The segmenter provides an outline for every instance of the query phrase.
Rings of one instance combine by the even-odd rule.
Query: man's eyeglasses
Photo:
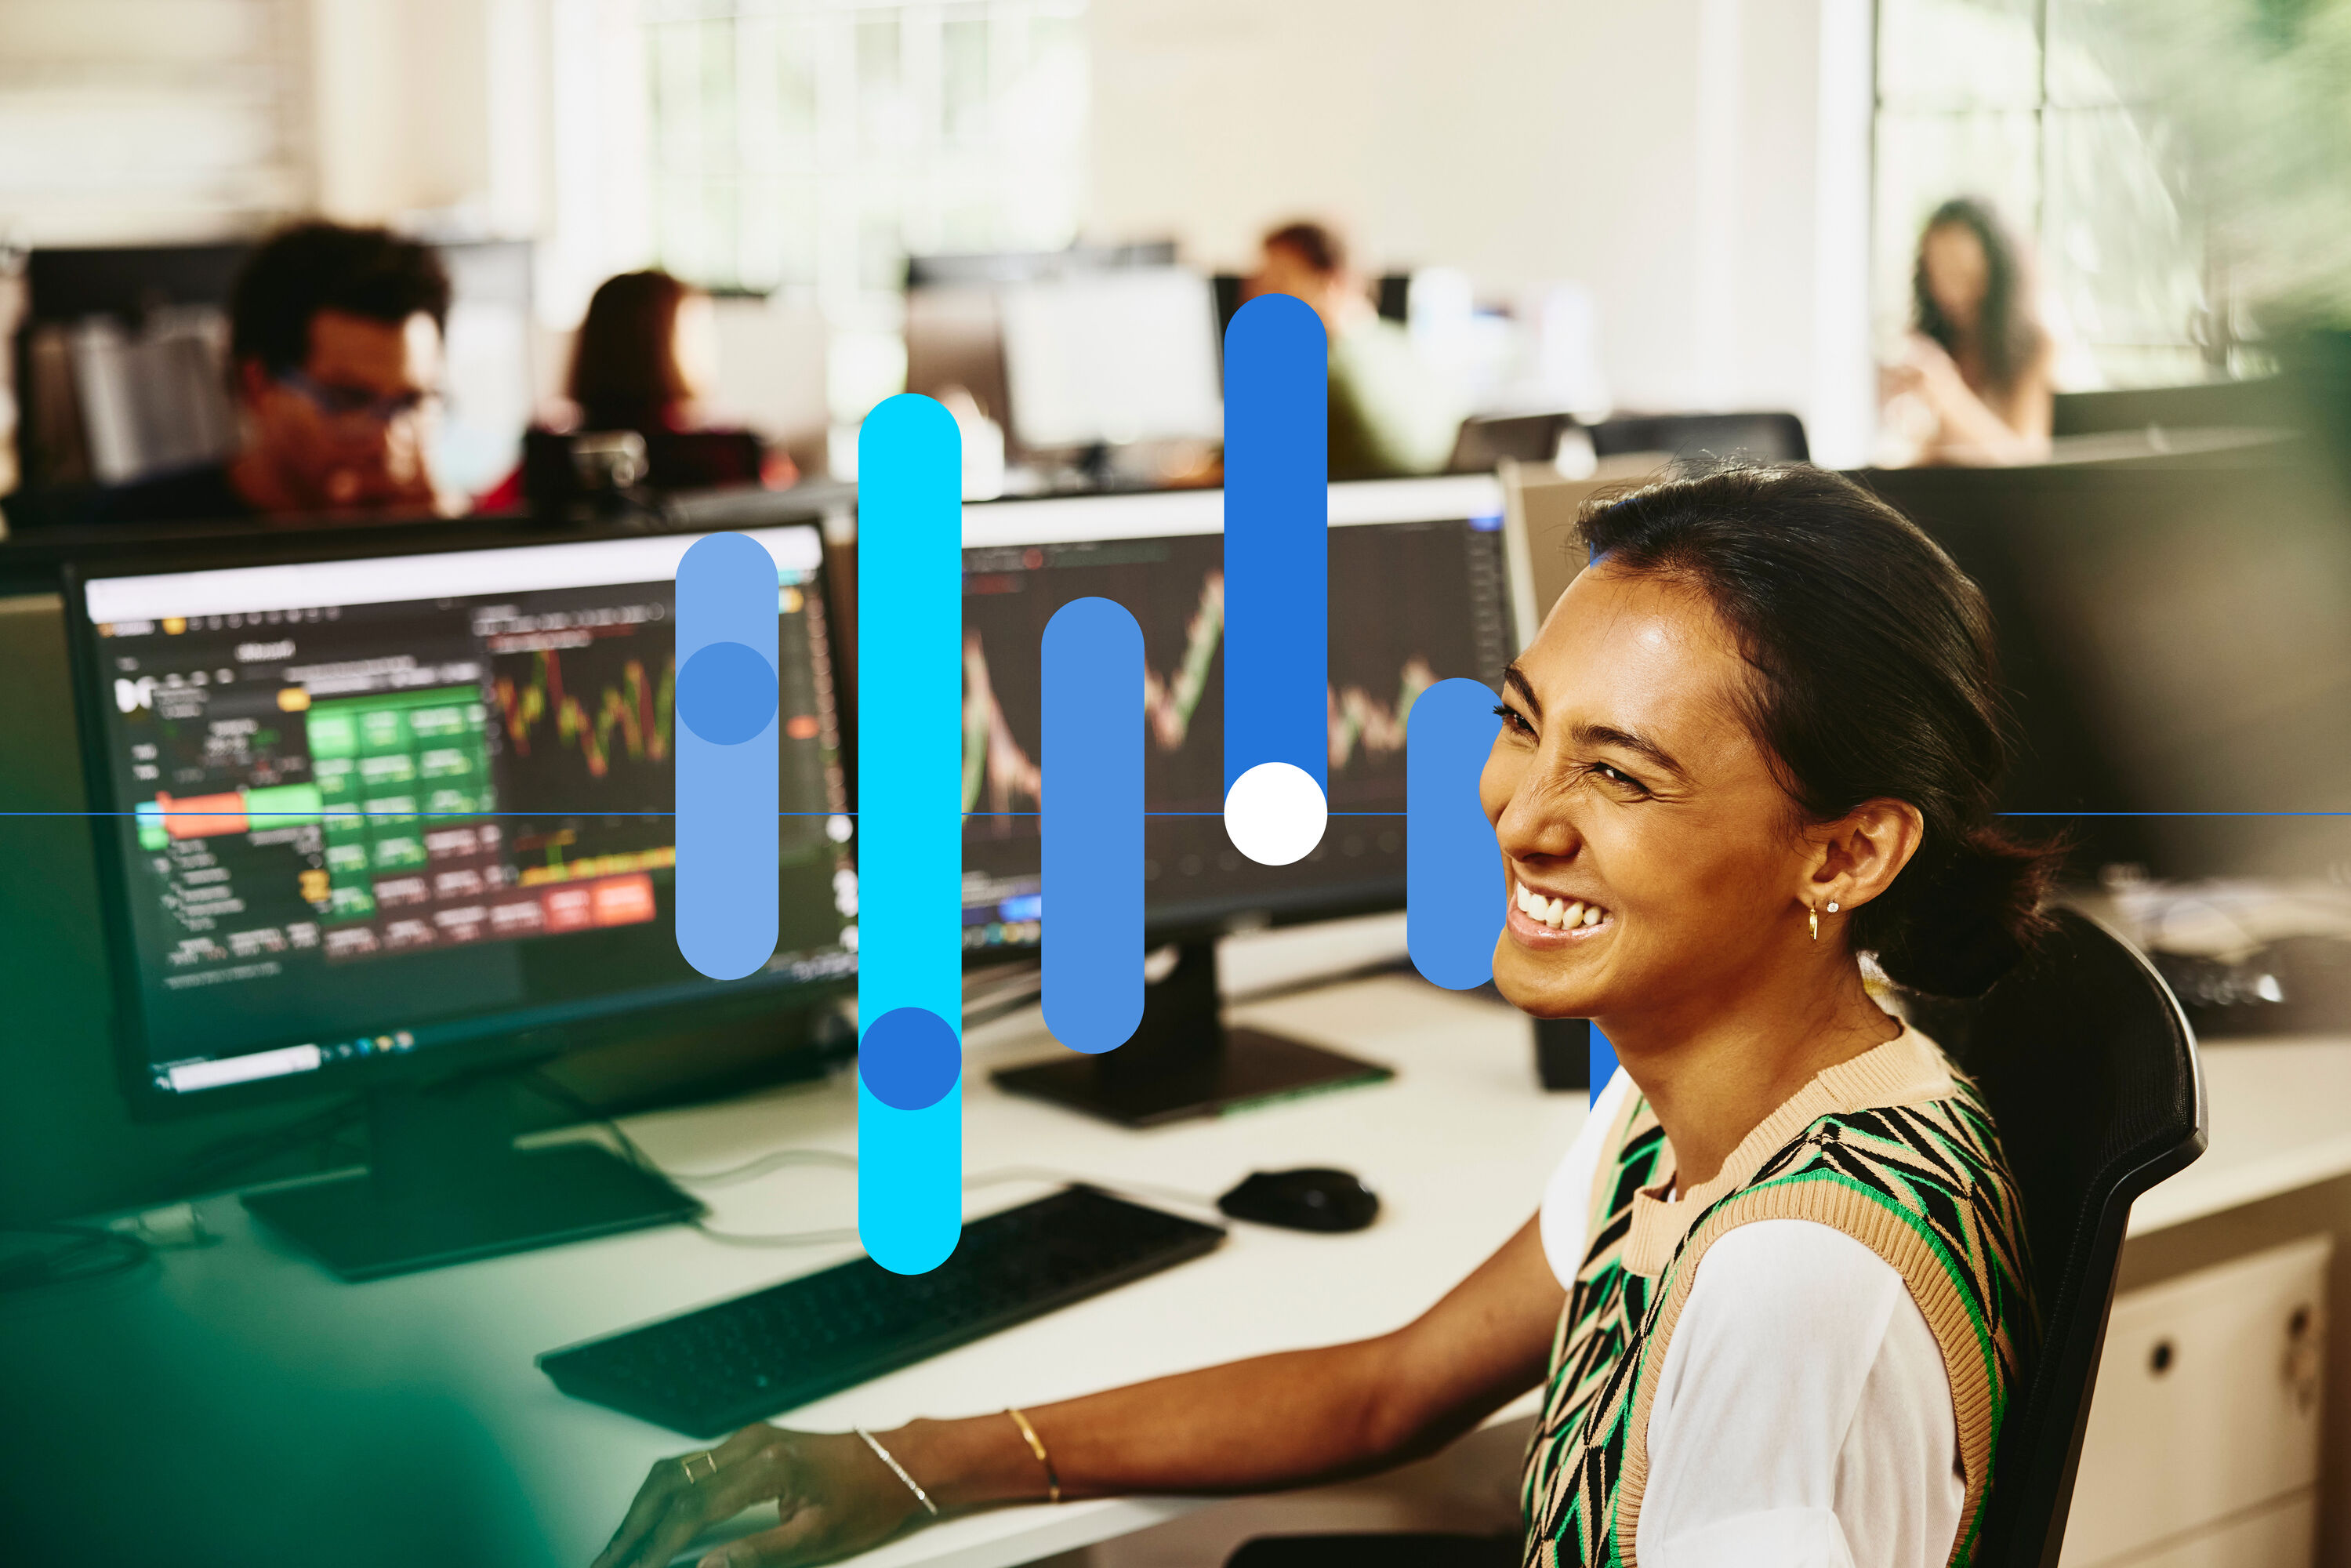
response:
[[[380,396],[360,389],[321,383],[297,368],[277,375],[277,383],[299,393],[325,416],[331,420],[354,423],[363,421],[385,425],[438,408],[441,397],[435,392],[413,389]]]

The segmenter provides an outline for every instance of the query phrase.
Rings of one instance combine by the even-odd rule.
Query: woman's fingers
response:
[[[594,1561],[590,1568],[615,1568],[630,1560],[632,1550],[661,1515],[672,1492],[682,1483],[679,1460],[669,1459],[656,1462],[625,1513],[623,1521],[601,1553]]]
[[[787,1444],[776,1427],[758,1426],[743,1429],[714,1448],[656,1463],[612,1540],[592,1568],[664,1568],[699,1531],[755,1503],[775,1496],[783,1476]]]
[[[806,1512],[786,1520],[778,1528],[734,1541],[714,1550],[701,1559],[696,1568],[780,1568],[809,1560],[809,1545],[817,1530],[813,1515]]]

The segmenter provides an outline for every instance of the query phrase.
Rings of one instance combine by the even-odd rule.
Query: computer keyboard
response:
[[[949,1260],[926,1275],[900,1276],[862,1259],[602,1339],[544,1354],[537,1363],[562,1391],[698,1438],[710,1438],[1208,1252],[1224,1239],[1224,1229],[1129,1202],[1089,1186],[1074,1187],[967,1224]]]

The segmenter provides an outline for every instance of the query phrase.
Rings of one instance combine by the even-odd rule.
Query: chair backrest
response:
[[[2142,954],[2081,913],[2063,911],[2044,944],[1980,1000],[1961,1004],[1919,998],[1910,1014],[1978,1084],[1995,1116],[2024,1207],[2043,1335],[2022,1389],[2012,1390],[1998,1446],[1979,1563],[2005,1568],[2054,1568],[2059,1557],[2127,1218],[2136,1197],[2199,1157],[2206,1144],[2205,1102],[2194,1037],[2179,1003]]]

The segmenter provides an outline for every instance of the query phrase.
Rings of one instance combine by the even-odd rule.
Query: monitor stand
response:
[[[365,1096],[371,1145],[367,1173],[246,1194],[242,1201],[251,1215],[303,1248],[343,1281],[360,1281],[695,1218],[704,1211],[698,1201],[594,1142],[566,1142],[524,1151],[515,1147],[510,1082],[494,1075],[459,1084],[381,1088]]]
[[[1394,1070],[1286,1037],[1223,1023],[1214,940],[1182,943],[1174,971],[1146,988],[1144,1019],[1129,1042],[1102,1055],[1077,1055],[995,1072],[995,1081],[1008,1091],[1050,1101],[1132,1127],[1152,1126],[1189,1117],[1217,1114],[1308,1093],[1390,1079]]]

